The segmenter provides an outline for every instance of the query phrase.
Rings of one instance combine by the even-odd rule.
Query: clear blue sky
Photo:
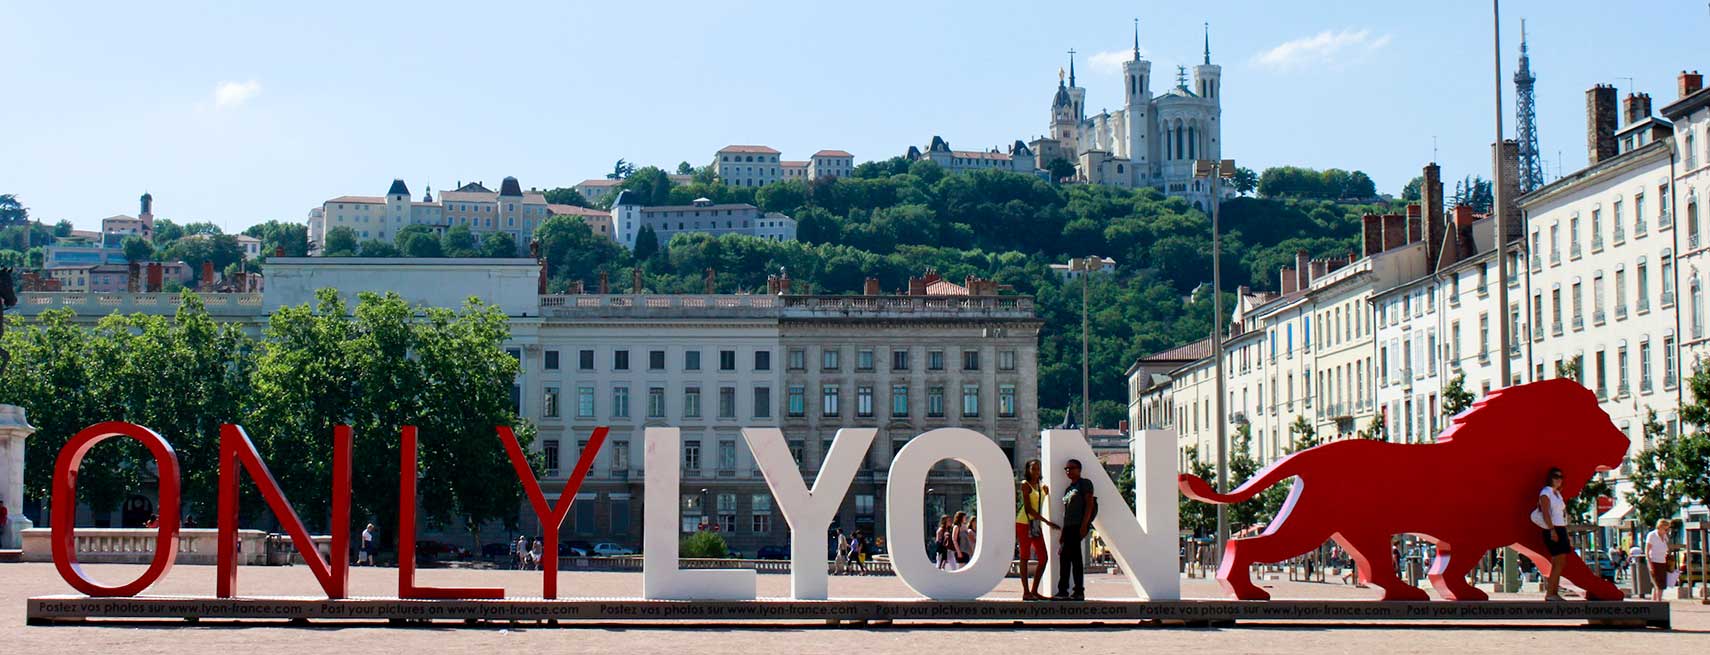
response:
[[[940,134],[960,149],[978,149],[1042,134],[1064,51],[1076,48],[1090,109],[1120,106],[1117,59],[1130,48],[1132,18],[1141,18],[1141,42],[1160,80],[1200,58],[1202,21],[1211,22],[1213,61],[1224,66],[1224,153],[1255,169],[1282,164],[1363,169],[1392,194],[1430,159],[1435,135],[1446,178],[1488,173],[1492,99],[1489,4],[1475,1],[1166,2],[716,2],[365,3],[0,3],[0,127],[0,193],[17,193],[37,218],[92,227],[105,215],[136,212],[136,197],[146,189],[155,194],[157,215],[180,221],[211,220],[233,231],[267,219],[303,221],[308,209],[338,194],[382,195],[392,177],[404,177],[413,189],[516,175],[525,186],[552,187],[603,175],[618,157],[645,164],[707,163],[717,148],[730,143],[768,143],[793,160],[825,147],[849,150],[861,161],[886,158]],[[1651,92],[1659,107],[1675,97],[1675,76],[1681,68],[1710,69],[1704,43],[1710,12],[1704,0],[1615,3],[1590,0],[1512,0],[1504,3],[1503,73],[1512,75],[1522,16],[1526,16],[1535,73],[1542,150],[1571,172],[1585,163],[1583,92],[1598,81]]]

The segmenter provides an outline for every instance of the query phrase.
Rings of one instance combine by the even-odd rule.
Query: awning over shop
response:
[[[1611,509],[1598,517],[1596,525],[1604,527],[1619,527],[1636,519],[1636,510],[1628,501],[1624,494],[1620,494]]]

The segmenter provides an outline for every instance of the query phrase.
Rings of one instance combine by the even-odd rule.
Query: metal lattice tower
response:
[[[1519,63],[1513,79],[1516,86],[1516,124],[1519,160],[1519,187],[1522,193],[1528,193],[1544,184],[1544,179],[1537,136],[1534,102],[1534,86],[1535,78],[1530,70],[1525,33],[1524,21],[1522,21],[1522,36]]]

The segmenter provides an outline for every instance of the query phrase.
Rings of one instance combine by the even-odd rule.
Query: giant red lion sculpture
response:
[[[1564,470],[1563,497],[1574,498],[1597,471],[1618,467],[1629,448],[1629,439],[1613,425],[1592,392],[1570,380],[1556,379],[1496,390],[1456,417],[1435,444],[1405,444],[1366,440],[1339,441],[1304,450],[1278,460],[1230,493],[1220,494],[1198,476],[1180,475],[1181,492],[1198,501],[1225,504],[1243,501],[1288,478],[1296,478],[1286,502],[1261,535],[1228,541],[1217,578],[1225,589],[1240,600],[1266,600],[1270,596],[1249,580],[1249,565],[1282,561],[1308,552],[1332,538],[1353,556],[1361,579],[1384,589],[1383,600],[1428,600],[1427,593],[1397,577],[1391,546],[1392,535],[1413,534],[1436,543],[1438,555],[1429,572],[1430,581],[1443,597],[1452,600],[1485,600],[1487,595],[1467,582],[1467,575],[1487,551],[1511,545],[1533,561],[1546,576],[1551,569],[1541,532],[1529,519],[1550,467]],[[1578,556],[1569,555],[1563,576],[1586,592],[1590,600],[1620,600],[1623,592],[1591,571]]]

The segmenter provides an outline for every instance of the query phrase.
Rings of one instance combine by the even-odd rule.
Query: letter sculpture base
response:
[[[909,621],[932,623],[971,621],[1065,621],[1081,624],[1137,621],[1184,625],[1226,625],[1238,622],[1374,622],[1423,621],[1453,624],[1470,621],[1532,624],[1571,621],[1603,626],[1669,628],[1671,611],[1667,602],[1587,602],[1497,601],[1476,603],[1285,600],[1263,602],[1223,600],[1039,602],[996,600],[943,602],[905,599],[807,601],[780,599],[749,601],[671,601],[628,599],[566,599],[424,600],[368,597],[334,600],[293,597],[250,597],[246,598],[172,597],[93,598],[71,594],[28,599],[27,622],[32,625],[83,624],[89,619],[137,621],[195,620],[420,622],[555,621],[594,623],[632,623],[662,621],[721,624],[752,621],[814,622]]]

